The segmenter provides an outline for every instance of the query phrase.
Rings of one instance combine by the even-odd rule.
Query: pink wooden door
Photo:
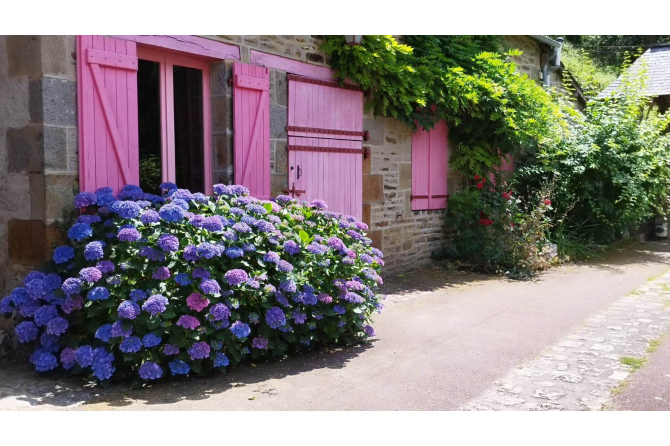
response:
[[[270,199],[270,126],[269,103],[269,70],[264,67],[235,63],[233,67],[234,145],[234,166],[235,183],[243,185],[249,189],[252,196],[263,199]]]
[[[138,62],[135,42],[102,36],[77,36],[78,103],[80,191],[93,191],[100,187],[111,187],[115,192],[128,184],[139,185],[139,175],[137,81]]]
[[[319,199],[324,200],[331,210],[362,219],[362,179],[363,95],[361,91],[350,88],[341,88],[337,84],[289,75],[288,145],[289,177],[289,193],[301,200],[309,201]]]
[[[447,185],[448,159],[448,132],[445,120],[441,121],[429,132],[419,128],[412,136],[412,210],[425,210],[446,209],[448,192]]]

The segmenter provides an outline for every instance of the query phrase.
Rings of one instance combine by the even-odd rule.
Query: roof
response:
[[[529,35],[529,37],[530,37],[537,41],[548,45],[553,48],[561,47],[561,43],[548,37],[541,35]]]
[[[661,46],[659,47],[653,47],[648,50],[629,67],[627,72],[634,72],[634,70],[639,70],[642,66],[643,60],[646,65],[647,75],[645,95],[650,96],[655,96],[670,95],[670,46]],[[597,98],[602,98],[607,96],[621,85],[622,76],[620,76],[599,94]]]

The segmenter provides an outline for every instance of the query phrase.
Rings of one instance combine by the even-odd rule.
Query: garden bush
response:
[[[552,207],[550,186],[545,187],[535,198],[534,202],[523,201],[510,187],[507,181],[499,176],[492,181],[484,177],[475,176],[473,184],[449,198],[448,215],[446,221],[448,241],[444,254],[447,258],[455,259],[474,270],[490,273],[500,273],[515,279],[526,279],[548,266],[549,257],[549,243],[546,236],[550,225],[548,214]]]
[[[330,344],[353,344],[374,335],[370,316],[381,308],[381,296],[376,293],[383,256],[365,235],[366,225],[354,218],[329,211],[320,199],[307,205],[282,195],[270,202],[252,198],[243,186],[215,185],[212,197],[163,183],[164,197],[146,194],[137,186],[125,186],[116,198],[109,187],[76,195],[75,205],[85,211],[67,233],[71,244],[55,248],[52,260],[43,271],[32,271],[12,293],[0,301],[0,312],[19,317],[15,331],[20,342],[34,345],[31,361],[39,373],[62,369],[73,374],[89,375],[100,381],[134,379],[138,384],[170,375],[205,374],[241,363],[244,359],[277,356]]]

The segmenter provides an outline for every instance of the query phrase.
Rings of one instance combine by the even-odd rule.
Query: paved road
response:
[[[49,409],[58,408],[92,410],[120,409],[183,410],[455,410],[473,400],[492,386],[494,382],[522,364],[534,359],[579,327],[591,317],[670,267],[670,248],[656,244],[634,244],[613,252],[598,263],[565,266],[550,271],[534,282],[518,282],[496,279],[448,274],[440,270],[429,270],[388,281],[387,308],[376,319],[377,339],[366,346],[291,358],[283,362],[242,367],[225,376],[160,384],[147,389],[128,391],[123,385],[92,391],[71,380],[50,381],[37,378],[22,365],[0,366],[0,409]]]

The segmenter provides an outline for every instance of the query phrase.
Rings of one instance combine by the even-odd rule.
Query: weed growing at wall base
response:
[[[38,372],[62,370],[102,381],[132,379],[139,384],[169,376],[194,374],[202,375],[238,364],[247,359],[281,355],[330,344],[353,344],[374,335],[370,316],[383,307],[376,287],[381,283],[382,252],[370,246],[372,241],[365,236],[366,225],[352,217],[328,211],[323,202],[301,203],[283,195],[270,202],[254,199],[243,186],[215,185],[213,197],[176,188],[174,184],[164,183],[164,197],[146,194],[137,186],[125,186],[116,198],[109,187],[76,195],[75,204],[86,211],[69,230],[70,245],[55,248],[52,262],[42,271],[32,271],[21,285],[0,301],[0,312],[21,319],[15,328],[19,341],[35,345],[31,360]]]

